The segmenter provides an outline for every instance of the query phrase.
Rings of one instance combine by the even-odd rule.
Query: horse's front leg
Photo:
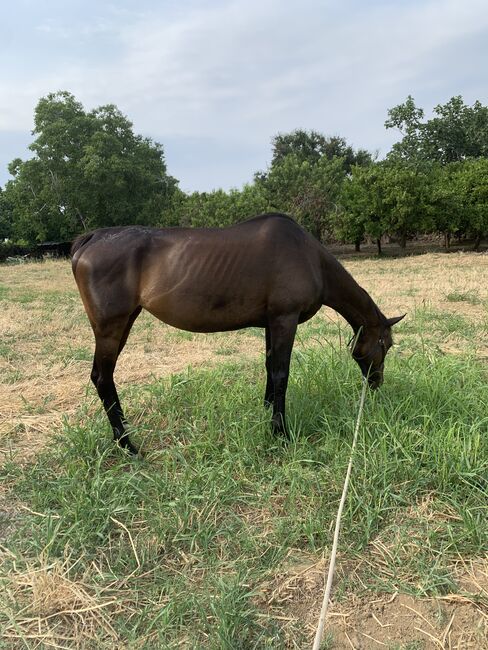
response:
[[[281,315],[269,320],[269,325],[270,329],[271,357],[271,378],[273,386],[273,410],[272,425],[274,433],[281,433],[287,435],[285,412],[285,404],[291,354],[298,322],[298,315]]]
[[[271,337],[269,325],[265,327],[265,333],[266,351],[265,362],[267,379],[266,380],[266,385],[264,399],[264,406],[267,408],[271,407],[274,401],[274,387],[272,375],[272,364],[271,360],[272,356],[271,343]]]

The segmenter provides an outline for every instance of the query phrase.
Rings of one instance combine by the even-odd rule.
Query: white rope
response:
[[[358,435],[365,399],[367,384],[367,380],[363,378],[363,387],[361,395],[359,408],[349,461],[342,494],[337,514],[332,548],[329,565],[326,587],[323,599],[322,606],[317,629],[312,650],[320,650],[320,646],[322,641],[330,594],[335,567],[335,563],[340,529],[341,519],[347,493],[352,466],[354,453],[357,441]]]

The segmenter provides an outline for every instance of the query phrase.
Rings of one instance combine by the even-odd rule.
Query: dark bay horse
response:
[[[91,377],[110,421],[116,441],[133,453],[137,453],[128,436],[125,420],[113,380],[115,366],[134,322],[143,308],[173,327],[194,332],[230,331],[248,327],[265,328],[267,378],[264,401],[273,408],[272,423],[275,432],[286,432],[285,401],[291,352],[298,324],[308,320],[324,305],[330,306],[349,322],[355,335],[352,353],[372,389],[382,384],[385,355],[392,344],[391,327],[404,317],[386,318],[368,294],[324,247],[291,218],[282,214],[265,214],[226,228],[150,228],[135,226],[99,229],[77,238],[72,247],[72,268],[96,341]]]

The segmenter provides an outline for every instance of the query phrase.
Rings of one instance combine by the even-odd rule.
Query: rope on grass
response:
[[[316,633],[312,650],[320,650],[320,646],[322,641],[330,594],[334,572],[341,520],[349,483],[355,449],[364,406],[367,384],[367,380],[363,378],[363,385],[356,424],[353,439],[349,461],[341,498],[337,514],[333,542],[328,571],[326,587]]]

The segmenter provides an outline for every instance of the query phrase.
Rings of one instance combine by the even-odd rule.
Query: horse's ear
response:
[[[401,321],[406,315],[407,314],[404,314],[401,316],[391,318],[387,318],[386,321],[388,326],[391,327]]]

